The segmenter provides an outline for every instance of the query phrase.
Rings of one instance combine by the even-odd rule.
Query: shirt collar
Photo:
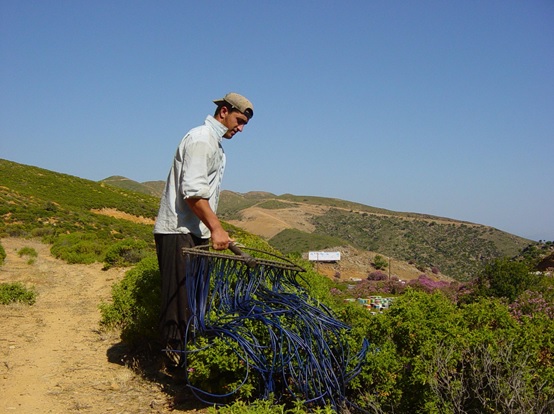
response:
[[[206,125],[212,128],[216,134],[218,138],[218,141],[221,143],[224,134],[227,132],[228,128],[226,127],[220,122],[210,115],[208,115],[205,121],[205,125]]]

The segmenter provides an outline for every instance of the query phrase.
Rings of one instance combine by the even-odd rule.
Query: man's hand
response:
[[[222,228],[219,229],[211,232],[211,236],[212,246],[215,250],[223,250],[228,248],[229,244],[232,240],[230,238],[228,233]]]

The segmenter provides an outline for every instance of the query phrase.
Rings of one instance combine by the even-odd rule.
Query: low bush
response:
[[[99,261],[103,259],[106,247],[101,240],[91,233],[73,233],[69,234],[60,234],[55,240],[51,248],[51,252],[55,257],[63,260],[71,264],[90,264]]]
[[[0,246],[0,265],[3,265],[4,261],[6,257],[6,253],[4,248],[3,247],[1,243]]]
[[[554,407],[554,345],[548,332],[554,331],[554,323],[547,313],[534,314],[533,318],[516,319],[505,302],[492,298],[483,298],[477,302],[459,307],[439,291],[431,294],[408,289],[406,293],[397,299],[389,310],[368,319],[360,320],[355,324],[362,326],[373,347],[367,357],[363,372],[354,380],[357,390],[353,397],[362,408],[377,413],[440,413],[488,412],[495,413],[550,413]]]
[[[387,274],[379,270],[371,272],[370,272],[367,278],[368,280],[375,281],[381,281],[386,280],[388,279]]]
[[[460,288],[457,284],[444,284],[423,276],[411,285],[392,280],[380,281],[365,280],[347,293],[360,297],[377,292],[399,295],[389,309],[374,315],[357,304],[343,301],[343,295],[331,280],[318,274],[309,262],[304,262],[306,272],[299,275],[311,298],[328,306],[333,314],[353,328],[346,334],[352,350],[356,350],[363,339],[369,340],[370,346],[360,374],[354,377],[345,391],[349,401],[369,412],[380,414],[391,412],[399,413],[482,412],[501,413],[522,412],[545,413],[554,410],[554,382],[553,303],[554,291],[551,278],[543,278],[537,290],[524,292],[509,306],[507,299],[473,296],[471,301],[462,303],[447,291]],[[257,413],[262,414],[307,412],[308,408],[294,405],[293,397],[287,401],[291,406],[276,405],[268,401],[252,401],[259,390],[261,380],[252,375],[245,379],[248,369],[230,341],[210,337],[208,345],[201,339],[188,345],[198,351],[189,358],[187,377],[197,387],[218,393],[225,391],[239,400],[218,410],[222,413]],[[123,280],[112,288],[112,302],[101,304],[102,326],[122,329],[122,340],[131,343],[157,338],[159,309],[160,279],[156,258],[150,255],[126,273]],[[234,238],[243,240],[246,245],[268,251],[267,246],[230,227]],[[313,407],[312,412],[332,412],[325,407]],[[254,325],[248,327],[252,333],[258,328]],[[520,278],[511,278],[515,284]]]
[[[31,264],[35,263],[35,260],[38,255],[38,254],[34,248],[28,247],[24,247],[18,251],[18,255],[21,257],[26,256],[27,258],[27,264],[31,265]]]
[[[158,325],[160,310],[160,301],[161,293],[160,288],[161,282],[157,259],[153,256],[148,256],[127,272],[121,282],[114,284],[112,288],[112,303],[100,303],[101,319],[101,325],[109,329],[121,328],[121,338],[132,345],[137,341],[145,339],[155,340],[158,336]]]
[[[20,249],[19,249],[17,253],[18,253],[19,257],[27,256],[32,258],[36,258],[38,255],[38,254],[34,248],[28,247],[24,247]]]
[[[303,414],[308,412],[304,402],[300,401],[296,402],[292,407],[288,408],[284,405],[275,404],[271,398],[267,400],[257,400],[249,403],[242,401],[237,401],[230,405],[219,407],[212,407],[208,408],[208,414]],[[323,408],[315,408],[309,412],[316,414],[333,414],[336,412],[329,407]]]
[[[104,269],[108,269],[112,267],[124,267],[133,265],[139,262],[151,253],[151,250],[147,242],[143,240],[126,239],[116,243],[107,249],[104,259]]]
[[[479,275],[476,282],[477,283],[478,291],[481,296],[490,296],[502,298],[506,298],[509,302],[513,302],[518,296],[526,290],[531,289],[539,282],[539,278],[531,273],[531,269],[523,262],[513,261],[507,258],[499,258],[487,264]]]
[[[17,282],[15,283],[4,283],[0,284],[0,304],[4,305],[17,302],[24,303],[30,305],[34,304],[36,300],[36,293],[33,289],[29,289],[25,287],[22,283]]]
[[[374,258],[372,265],[373,265],[375,269],[380,270],[382,270],[388,267],[388,263],[387,259],[380,255],[376,255]]]

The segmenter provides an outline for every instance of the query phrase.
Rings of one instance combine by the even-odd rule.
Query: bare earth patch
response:
[[[249,232],[267,239],[269,239],[286,229],[294,228],[311,234],[315,230],[315,226],[309,220],[314,216],[322,215],[330,208],[306,204],[300,207],[296,207],[284,209],[267,209],[255,206],[242,210],[240,220],[228,220],[228,222],[244,229]]]
[[[0,283],[20,281],[30,288],[34,286],[38,294],[36,303],[32,306],[17,304],[0,306],[0,412],[17,413],[130,413],[164,413],[175,412],[173,397],[164,392],[160,383],[147,381],[123,364],[117,351],[120,347],[118,334],[102,332],[99,328],[100,313],[98,309],[99,302],[110,300],[111,285],[123,277],[125,269],[101,270],[102,264],[86,265],[69,265],[50,256],[49,246],[34,240],[6,238],[0,240],[7,254],[4,265],[0,267]],[[32,247],[39,253],[34,263],[28,264],[28,257],[20,257],[17,253],[22,247]]]
[[[92,209],[91,211],[97,214],[104,215],[120,219],[124,219],[132,222],[142,224],[153,225],[155,221],[154,219],[137,216],[111,208],[103,208],[101,209]]]

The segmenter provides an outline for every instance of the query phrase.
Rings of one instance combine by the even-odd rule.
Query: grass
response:
[[[89,263],[103,260],[109,248],[118,242],[130,239],[145,242],[149,250],[154,251],[154,245],[151,225],[135,223],[126,220],[93,213],[95,209],[110,208],[136,216],[155,218],[160,200],[156,197],[114,187],[100,183],[0,159],[0,215],[3,219],[0,223],[0,237],[40,237],[44,242],[54,245],[54,255],[71,263]]]
[[[38,256],[38,254],[34,248],[30,247],[23,247],[17,252],[19,256],[20,257],[27,256],[28,258],[27,264],[31,265],[31,264],[35,263],[35,261]]]
[[[0,304],[5,305],[16,302],[31,305],[35,303],[36,297],[36,293],[33,289],[29,289],[25,287],[22,283],[17,282],[13,283],[4,283],[0,284]]]
[[[6,253],[4,248],[3,247],[1,243],[0,244],[0,266],[3,265],[4,261],[6,257]]]

